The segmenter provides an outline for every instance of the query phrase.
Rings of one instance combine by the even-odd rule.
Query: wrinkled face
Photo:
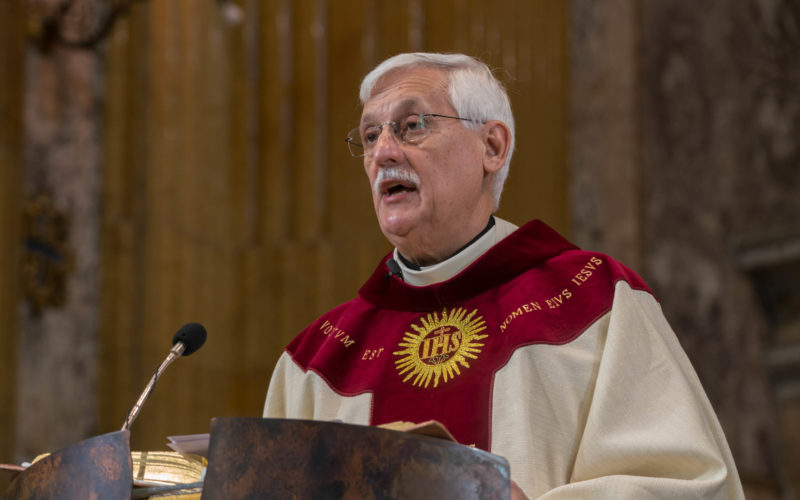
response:
[[[433,118],[426,126],[432,127],[429,135],[419,144],[401,144],[393,134],[390,126],[383,127],[371,155],[365,156],[364,167],[372,188],[374,206],[380,227],[387,238],[404,256],[421,265],[428,265],[444,259],[459,249],[483,229],[492,211],[492,201],[483,167],[484,146],[480,133],[466,128],[459,119]],[[439,69],[419,67],[397,69],[389,72],[379,80],[364,108],[360,125],[362,130],[369,126],[391,121],[399,123],[412,114],[434,113],[455,116],[456,112],[450,103],[447,91],[447,74]]]

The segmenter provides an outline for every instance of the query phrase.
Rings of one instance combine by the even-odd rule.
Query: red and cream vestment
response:
[[[432,419],[442,422],[459,441],[504,456],[510,463],[512,477],[531,498],[743,498],[741,485],[722,429],[695,373],[647,285],[635,273],[605,255],[580,250],[538,220],[518,228],[497,218],[497,225],[463,251],[442,264],[416,271],[403,267],[403,280],[389,272],[387,255],[356,297],[323,315],[290,343],[277,365],[268,389],[264,417],[334,420],[370,425],[399,421],[420,422]]]

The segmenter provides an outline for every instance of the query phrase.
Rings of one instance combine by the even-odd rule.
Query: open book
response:
[[[443,424],[435,420],[428,420],[428,421],[417,423],[401,421],[392,422],[376,426],[382,428],[439,438],[455,442],[457,442],[450,432],[445,428]]]

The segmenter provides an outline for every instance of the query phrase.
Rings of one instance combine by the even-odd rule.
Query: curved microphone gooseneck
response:
[[[172,341],[173,347],[167,357],[158,368],[152,377],[137,401],[128,414],[121,430],[128,430],[133,422],[137,417],[144,403],[150,396],[158,379],[165,369],[176,359],[182,355],[187,356],[195,352],[205,343],[207,335],[205,328],[198,323],[188,323],[180,328],[175,334]]]

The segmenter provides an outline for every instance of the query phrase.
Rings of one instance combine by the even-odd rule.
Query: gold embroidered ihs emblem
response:
[[[461,374],[460,367],[469,368],[468,358],[476,360],[484,344],[478,342],[489,335],[477,335],[486,328],[482,315],[475,317],[477,308],[468,314],[464,308],[457,308],[448,313],[445,308],[440,315],[435,312],[420,318],[419,324],[412,324],[411,328],[417,333],[407,332],[398,346],[404,349],[392,353],[401,358],[394,361],[400,376],[405,374],[404,383],[414,378],[411,384],[427,388],[433,378],[433,387],[437,387],[441,377],[444,383]]]

